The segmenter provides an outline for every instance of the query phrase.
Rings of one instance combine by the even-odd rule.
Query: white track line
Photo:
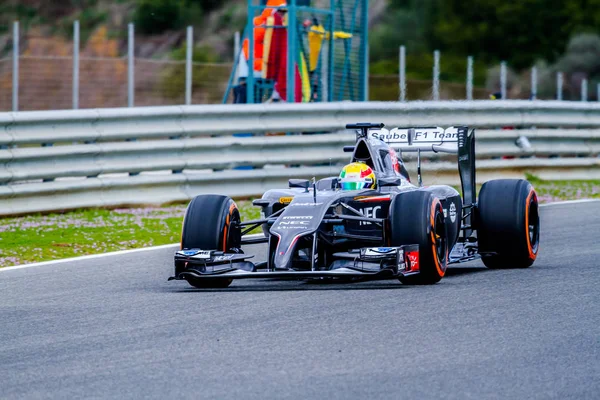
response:
[[[180,244],[178,243],[128,250],[124,250],[106,253],[97,254],[49,261],[0,268],[0,272],[26,268],[51,265],[81,261],[98,258],[130,254],[140,252],[150,251],[170,248],[174,248]],[[571,200],[555,202],[551,203],[541,204],[540,207],[568,204],[572,204],[592,202],[599,202],[600,199],[580,199],[578,200]],[[248,237],[255,237],[262,236],[262,234],[257,234],[253,235],[248,235]]]
[[[105,257],[129,254],[148,251],[170,248],[176,248],[176,246],[179,246],[179,243],[173,243],[175,244],[170,244],[158,246],[118,251],[113,252],[89,255],[77,257],[62,259],[47,261],[43,262],[20,265],[8,267],[0,268],[0,272],[4,272],[6,271],[34,267],[52,265],[56,264],[73,262]]]
[[[107,253],[96,254],[48,261],[14,266],[0,268],[0,272],[33,267],[43,266],[74,262],[105,257],[124,255],[140,252],[151,251],[171,248],[175,249],[181,244],[177,243],[170,244],[150,247],[127,250],[116,251]],[[251,234],[244,237],[254,238],[262,236],[264,234]]]
[[[561,205],[568,204],[587,203],[590,202],[600,202],[600,199],[579,199],[577,200],[571,200],[548,203],[542,204],[541,203],[540,207],[549,206]]]

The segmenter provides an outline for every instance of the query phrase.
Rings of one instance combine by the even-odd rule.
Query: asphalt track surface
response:
[[[533,267],[523,270],[488,270],[478,261],[451,268],[442,283],[428,287],[407,287],[395,281],[330,285],[275,281],[235,281],[229,290],[192,290],[185,282],[166,282],[171,273],[172,249],[165,249],[0,272],[0,398],[74,398],[355,399],[441,398],[472,399],[598,399],[600,391],[600,202],[549,206],[542,209],[542,252]]]

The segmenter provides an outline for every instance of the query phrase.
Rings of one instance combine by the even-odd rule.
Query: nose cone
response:
[[[315,199],[312,193],[309,194],[296,196],[292,202],[288,205],[270,229],[270,233],[278,237],[279,241],[274,256],[274,266],[278,269],[288,269],[292,267],[291,262],[299,239],[303,236],[311,235],[318,229],[323,218],[330,204],[331,199],[325,196],[319,196]]]

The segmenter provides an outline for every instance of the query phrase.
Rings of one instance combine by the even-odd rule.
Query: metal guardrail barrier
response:
[[[219,192],[235,196],[255,196],[272,187],[286,184],[289,177],[320,177],[337,175],[340,164],[348,160],[349,155],[342,152],[343,145],[352,144],[354,134],[342,131],[346,123],[360,121],[383,122],[391,126],[433,126],[466,125],[477,128],[478,181],[499,177],[522,177],[526,171],[545,179],[600,179],[600,104],[588,103],[528,101],[444,101],[437,102],[385,103],[332,103],[189,106],[0,113],[0,215],[5,215],[83,207],[158,203],[187,200],[199,193]],[[425,182],[458,184],[457,163],[447,156],[433,154],[423,167]],[[322,135],[293,134],[265,135],[285,132],[336,132]],[[256,135],[234,136],[230,134],[248,132]],[[528,139],[518,147],[516,141],[522,137]],[[412,166],[411,157],[406,156],[409,172]]]

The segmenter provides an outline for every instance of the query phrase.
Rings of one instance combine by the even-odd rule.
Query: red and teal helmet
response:
[[[342,190],[356,190],[367,189],[376,187],[376,177],[373,169],[364,163],[355,162],[345,166],[340,173],[339,180],[340,186]]]

